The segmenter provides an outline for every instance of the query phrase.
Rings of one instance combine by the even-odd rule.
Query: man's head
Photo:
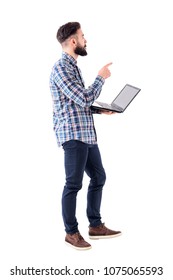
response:
[[[86,46],[86,40],[85,40],[83,32],[82,32],[80,23],[76,22],[68,22],[60,27],[57,32],[57,39],[62,46],[62,48],[68,52],[68,53],[77,57],[77,55],[79,55],[83,56],[87,55]]]

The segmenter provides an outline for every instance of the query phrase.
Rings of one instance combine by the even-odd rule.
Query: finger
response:
[[[103,67],[109,68],[108,67],[112,65],[113,63],[112,62],[107,64]]]
[[[102,114],[111,115],[113,113],[111,111],[103,110],[102,109]]]

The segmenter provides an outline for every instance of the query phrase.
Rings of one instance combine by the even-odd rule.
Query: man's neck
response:
[[[70,55],[71,56],[76,60],[77,60],[78,56],[78,55],[74,53],[74,51],[64,48],[63,47],[63,51]]]

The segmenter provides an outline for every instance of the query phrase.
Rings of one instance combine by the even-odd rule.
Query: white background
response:
[[[56,1],[35,0],[25,1],[15,1],[1,1],[0,13],[1,63],[0,101],[1,143],[0,147],[1,173],[1,259],[1,273],[4,279],[14,279],[10,274],[10,269],[17,265],[20,268],[34,267],[39,268],[62,268],[66,265],[72,268],[92,268],[101,272],[92,277],[86,276],[85,279],[105,279],[103,268],[107,266],[164,266],[164,276],[151,276],[152,279],[171,279],[172,239],[172,200],[171,189],[173,185],[172,172],[173,143],[172,130],[172,75],[173,55],[172,30],[173,22],[171,1],[150,0],[140,1],[134,0],[80,1],[76,0]],[[112,75],[105,85],[100,97],[101,101],[111,101],[127,82],[141,88],[141,92],[123,114],[111,116],[101,115],[94,117],[98,136],[98,141],[107,175],[107,181],[104,189],[102,207],[102,218],[108,227],[122,231],[123,235],[116,239],[91,241],[93,249],[85,252],[76,251],[64,245],[65,234],[61,216],[61,195],[64,183],[63,150],[57,146],[52,123],[52,103],[49,88],[49,77],[52,66],[61,54],[61,49],[56,39],[56,33],[59,26],[69,21],[79,21],[87,40],[88,56],[79,58],[78,62],[87,86],[93,82],[100,68],[108,62],[114,62],[111,67]],[[79,194],[77,213],[81,233],[88,241],[88,223],[85,212],[88,178],[85,176],[83,188]],[[128,279],[128,276],[107,276],[108,279]],[[21,276],[20,279],[32,279],[32,277]],[[56,279],[45,276],[40,279]],[[146,275],[140,278],[150,279]]]

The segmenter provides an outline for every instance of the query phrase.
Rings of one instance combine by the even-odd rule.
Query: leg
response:
[[[90,224],[90,226],[95,227],[101,224],[100,208],[101,204],[102,194],[102,189],[105,183],[106,177],[106,175],[103,167],[99,149],[97,145],[89,145],[88,157],[85,170],[88,176],[91,178],[90,183],[88,188],[87,203],[87,216],[89,220]]]
[[[62,214],[66,232],[70,234],[74,234],[74,233],[78,232],[78,225],[76,217],[76,199],[78,191],[82,188],[82,182],[88,155],[88,145],[76,140],[72,140],[67,142],[63,145],[65,158],[65,163],[66,183],[63,191],[62,198]]]

